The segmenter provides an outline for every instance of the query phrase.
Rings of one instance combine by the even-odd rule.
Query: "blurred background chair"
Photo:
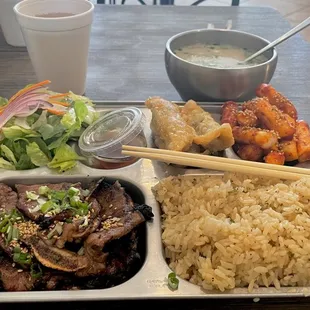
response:
[[[174,5],[174,0],[153,0],[153,5],[158,5],[156,4],[165,5]],[[116,4],[116,0],[97,0],[97,3],[100,4],[110,4],[114,5]],[[209,0],[197,0],[192,4],[190,5],[194,6],[198,5],[203,2],[207,1]],[[232,0],[231,6],[239,6],[239,4],[240,0]],[[146,5],[146,3],[142,0],[136,0],[142,5]],[[126,4],[126,0],[121,0],[121,4],[123,5]]]

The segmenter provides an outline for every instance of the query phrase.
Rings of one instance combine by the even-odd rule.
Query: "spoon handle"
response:
[[[244,62],[245,62],[249,61],[263,53],[268,50],[276,46],[282,42],[286,40],[295,34],[299,32],[310,25],[310,17],[309,17],[295,27],[274,41],[269,44],[265,47],[252,55],[243,61]]]

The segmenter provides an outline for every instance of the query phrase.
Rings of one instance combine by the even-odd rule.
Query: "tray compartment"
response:
[[[87,289],[105,289],[123,284],[135,276],[141,269],[145,262],[147,254],[147,224],[145,222],[135,228],[137,235],[137,253],[139,260],[133,262],[128,271],[125,272],[125,276],[99,277],[94,276],[83,278],[76,278],[76,284],[82,287],[83,291]],[[83,189],[87,189],[91,182],[97,182],[102,178],[94,177],[79,177],[75,176],[63,178],[61,177],[47,177],[39,176],[31,178],[23,179],[18,177],[6,178],[1,178],[0,182],[8,185],[16,191],[15,184],[24,184],[28,185],[37,184],[52,183],[52,184],[64,182],[74,183],[81,182]],[[108,177],[104,177],[104,182],[105,182],[111,185],[118,181],[125,190],[125,191],[132,199],[134,203],[139,205],[146,204],[146,198],[144,192],[135,184],[122,178]],[[116,239],[106,246],[107,250],[110,248],[114,241],[114,248]],[[1,294],[6,294],[4,292],[0,294],[0,302],[1,300]],[[127,241],[125,236],[125,242]]]

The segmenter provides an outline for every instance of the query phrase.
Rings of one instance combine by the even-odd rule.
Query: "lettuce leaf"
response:
[[[87,97],[79,95],[77,95],[70,91],[68,97],[67,96],[67,101],[71,102],[71,103],[79,100],[80,101],[81,101],[90,106],[93,106],[93,102]]]
[[[59,172],[63,172],[72,168],[75,166],[77,161],[80,160],[84,160],[85,158],[80,156],[68,145],[64,143],[57,147],[55,151],[55,155],[51,162],[50,161],[47,165],[48,167],[54,169],[59,169]]]
[[[35,138],[28,138],[28,140],[31,144],[31,142],[35,142],[39,147],[42,152],[48,157],[49,161],[52,159],[51,153],[48,148],[46,144],[42,138],[37,137]]]
[[[73,127],[74,125],[75,130],[78,130],[81,126],[84,120],[88,114],[88,109],[86,105],[83,101],[79,100],[78,100],[74,102],[73,108],[70,108],[67,113],[63,116],[61,120],[61,124],[66,128],[69,129]]]
[[[85,117],[84,122],[88,125],[89,125],[96,121],[99,117],[99,112],[95,110],[92,106],[87,106],[88,112],[87,116]]]
[[[40,129],[40,127],[47,123],[47,112],[45,109],[33,124],[32,123],[31,129],[36,130]]]
[[[65,128],[61,125],[60,121],[60,117],[59,117],[55,115],[49,116],[47,118],[47,111],[43,111],[40,116],[32,126],[31,129],[38,131],[41,135],[44,141],[52,138],[64,132]]]
[[[11,170],[15,170],[15,166],[11,163],[10,162],[5,160],[4,158],[0,157],[0,168],[5,169]]]
[[[30,142],[26,147],[26,151],[31,161],[34,165],[38,167],[45,166],[51,161],[49,159],[40,148],[37,143],[33,142]]]
[[[27,122],[30,127],[39,119],[40,115],[39,113],[35,113],[31,114],[31,115],[27,117]]]
[[[74,108],[70,108],[67,113],[63,116],[61,120],[61,124],[67,129],[71,128],[76,122],[76,116]]]
[[[7,139],[3,140],[2,144],[6,146],[13,152],[15,157],[18,162],[21,156],[21,155],[26,153],[26,145],[28,144],[28,140],[23,138],[18,138],[20,139],[11,140]]]
[[[11,149],[6,146],[7,145],[2,144],[0,147],[2,156],[6,158],[8,160],[13,164],[16,165],[17,163],[17,161],[14,154]]]
[[[15,167],[16,167],[16,170],[26,170],[36,168],[36,167],[32,162],[29,156],[25,153],[21,155]]]
[[[14,120],[14,125],[27,129],[31,129],[31,128],[28,123],[27,121],[27,117],[16,117]]]
[[[37,137],[41,135],[35,131],[30,129],[26,129],[22,127],[14,125],[15,126],[7,127],[3,127],[2,129],[3,135],[4,133],[5,138],[12,139],[26,137]]]
[[[51,142],[48,146],[48,149],[51,150],[57,149],[59,147],[63,144],[67,142],[69,140],[71,133],[69,130],[68,132],[64,134],[55,140]]]
[[[65,128],[67,128],[65,132],[59,137],[55,140],[54,140],[48,145],[48,149],[51,150],[55,149],[66,143],[72,137],[79,137],[82,124],[84,120],[88,114],[88,110],[87,107],[84,102],[83,102],[79,100],[75,102],[74,103],[74,107],[69,109],[69,110],[62,118],[60,122]]]
[[[74,109],[76,116],[76,120],[78,124],[78,129],[80,128],[83,122],[88,114],[88,110],[86,105],[83,101],[79,100],[76,100],[74,104]]]

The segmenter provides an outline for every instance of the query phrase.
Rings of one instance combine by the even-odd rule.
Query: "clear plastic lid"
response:
[[[145,123],[145,117],[140,109],[133,107],[116,110],[104,114],[104,115],[86,129],[81,136],[78,143],[80,149],[85,155],[89,155],[112,158],[117,158],[126,157],[121,154],[122,149],[122,145],[130,144],[143,130]]]

